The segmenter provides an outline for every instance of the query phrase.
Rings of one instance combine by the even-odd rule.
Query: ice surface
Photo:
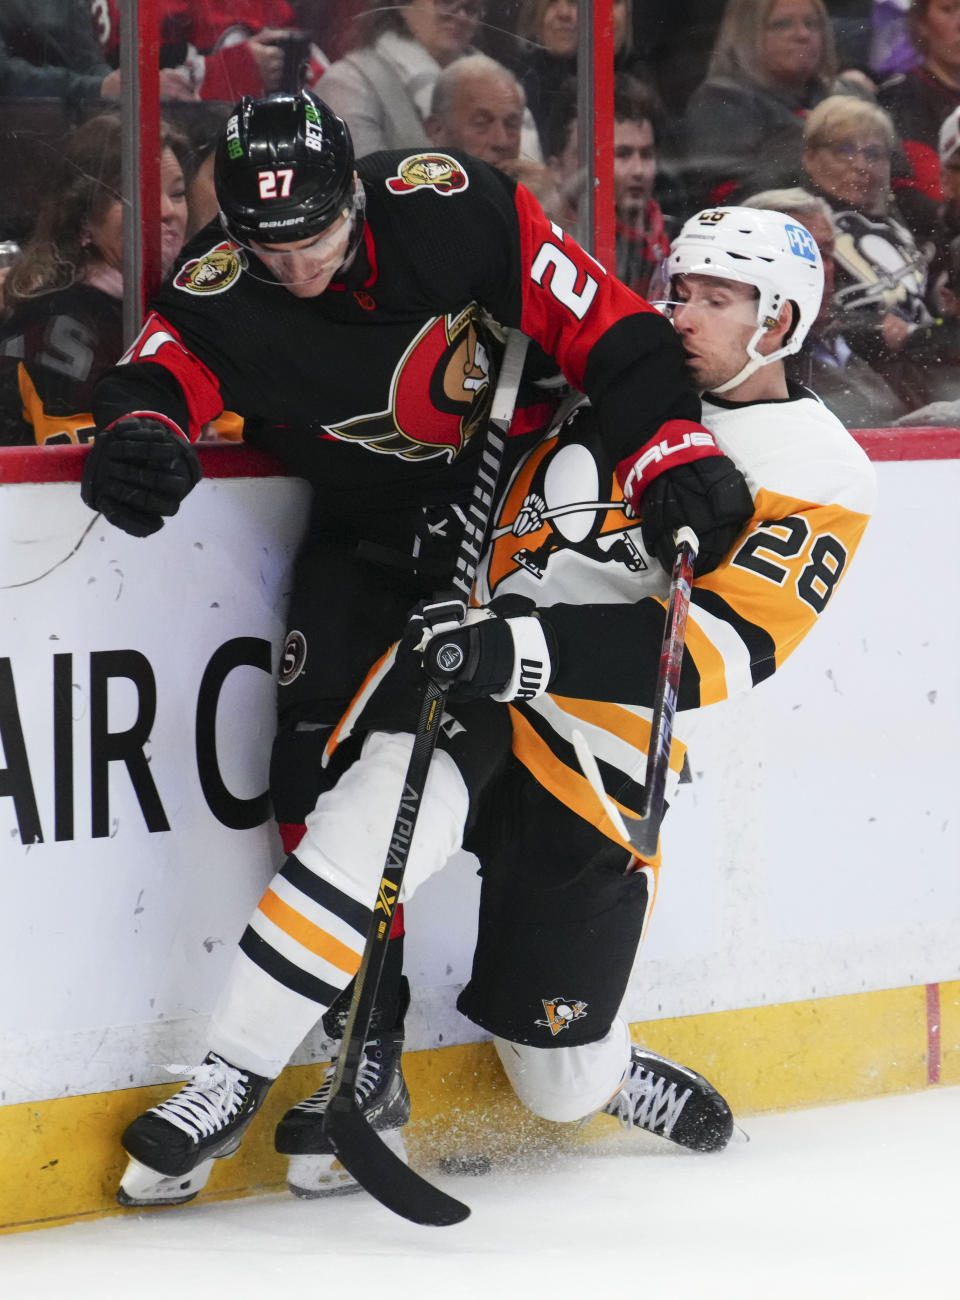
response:
[[[437,1175],[437,1181],[473,1207],[472,1217],[457,1228],[421,1228],[397,1218],[362,1194],[313,1203],[281,1195],[141,1213],[0,1238],[0,1297],[4,1300],[163,1300],[214,1294],[237,1300],[303,1300],[307,1297],[376,1297],[385,1300],[686,1300],[875,1300],[960,1296],[955,1253],[956,1183],[960,1141],[960,1087],[746,1120],[742,1135],[721,1155],[693,1155],[643,1133],[619,1134],[578,1152],[520,1160],[481,1177]]]

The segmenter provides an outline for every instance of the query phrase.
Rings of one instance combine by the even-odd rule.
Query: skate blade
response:
[[[332,1152],[324,1154],[293,1155],[289,1157],[287,1180],[290,1192],[299,1198],[312,1199],[355,1192],[360,1190],[359,1184]],[[408,1162],[401,1128],[384,1131],[379,1135],[385,1144],[403,1160]]]
[[[130,1158],[117,1192],[117,1201],[124,1207],[170,1206],[183,1204],[193,1199],[204,1188],[215,1161],[210,1159],[201,1162],[190,1172],[178,1177],[163,1175]]]

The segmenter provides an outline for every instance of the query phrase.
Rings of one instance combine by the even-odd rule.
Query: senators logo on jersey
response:
[[[434,318],[417,333],[398,362],[391,382],[389,407],[381,412],[359,416],[345,423],[323,426],[335,438],[361,442],[370,450],[416,460],[442,456],[451,461],[458,456],[488,409],[490,395],[490,353],[474,306],[457,315]]]
[[[231,241],[227,240],[220,243],[199,258],[187,261],[177,274],[173,283],[179,289],[193,294],[208,295],[223,293],[236,281],[242,269],[242,265],[237,247]]]
[[[432,189],[439,194],[448,195],[466,190],[469,183],[466,173],[457,161],[445,153],[413,155],[402,160],[399,164],[395,176],[386,179],[385,184],[388,190],[396,194],[407,194],[424,187]]]

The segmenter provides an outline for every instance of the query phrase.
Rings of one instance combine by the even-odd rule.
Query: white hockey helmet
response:
[[[740,383],[761,366],[798,352],[820,309],[824,286],[823,262],[815,239],[797,219],[773,210],[742,207],[706,208],[688,220],[673,243],[666,267],[671,285],[675,276],[690,274],[712,276],[751,285],[758,290],[757,328],[747,345],[748,362],[738,374],[714,391],[722,392]],[[755,349],[766,329],[776,322],[786,301],[795,304],[793,327],[781,348],[766,356]]]

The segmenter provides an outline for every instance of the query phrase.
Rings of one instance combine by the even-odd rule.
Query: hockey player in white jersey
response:
[[[599,762],[608,793],[629,814],[639,807],[671,554],[652,554],[657,519],[634,519],[602,446],[588,404],[578,404],[515,471],[502,500],[478,582],[474,622],[427,642],[422,661],[433,672],[439,643],[460,642],[465,666],[447,696],[455,722],[435,753],[404,882],[407,896],[463,844],[477,853],[483,868],[479,931],[471,979],[458,1000],[459,1010],[490,1033],[517,1096],[536,1114],[564,1123],[604,1111],[697,1150],[720,1150],[733,1130],[729,1107],[705,1079],[632,1044],[619,1008],[656,891],[660,854],[640,862],[601,807],[573,752],[572,732],[582,731]],[[721,448],[741,468],[754,499],[754,513],[723,560],[694,581],[671,762],[674,789],[683,764],[690,724],[699,709],[769,677],[815,624],[849,566],[874,505],[874,475],[851,436],[811,393],[787,385],[782,359],[800,347],[819,307],[824,275],[816,245],[803,226],[779,214],[732,208],[703,211],[685,225],[671,253],[668,312],[682,340],[691,374],[705,393],[705,422]],[[307,979],[343,988],[358,965],[411,746],[394,705],[421,654],[401,646],[383,658],[327,747],[331,758],[359,732],[367,733],[361,755],[316,805],[303,840],[263,897],[211,1026],[208,1061],[174,1097],[134,1121],[122,1139],[131,1158],[121,1198],[132,1204],[188,1199],[202,1185],[213,1159],[232,1152],[275,1077],[324,1008],[269,975],[270,962],[295,963]],[[277,1143],[299,1166],[292,1183],[307,1194],[329,1190],[333,1158],[322,1135],[325,1089],[283,1117]],[[373,1120],[401,1093],[400,1060],[380,1056],[362,1103]],[[650,456],[671,456],[676,447],[666,435]]]

